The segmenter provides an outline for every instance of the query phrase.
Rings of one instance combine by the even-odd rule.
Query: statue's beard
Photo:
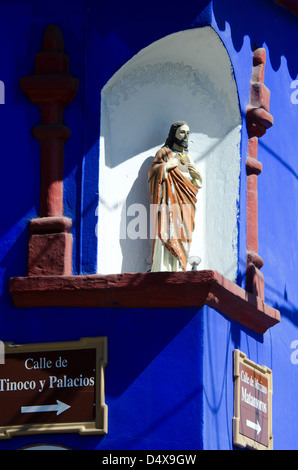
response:
[[[186,150],[188,147],[188,141],[182,139],[180,140],[175,137],[174,138],[174,142],[178,145],[182,147]]]

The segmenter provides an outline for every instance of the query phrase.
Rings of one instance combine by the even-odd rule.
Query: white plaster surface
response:
[[[202,261],[198,269],[215,269],[233,281],[236,277],[238,254],[237,238],[240,156],[240,137],[241,119],[236,86],[229,57],[220,39],[210,26],[181,32],[165,37],[141,51],[116,73],[102,91],[98,221],[98,273],[145,272],[151,268],[152,241],[150,237],[150,201],[147,177],[153,156],[165,142],[171,123],[177,120],[186,120],[190,127],[189,149],[203,177],[203,187],[198,194],[196,221],[191,254],[200,256]]]

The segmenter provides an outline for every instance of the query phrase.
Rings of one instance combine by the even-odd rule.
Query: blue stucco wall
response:
[[[88,336],[108,336],[108,364],[106,368],[106,402],[108,406],[108,434],[104,436],[79,436],[75,434],[14,437],[7,441],[0,441],[0,449],[16,449],[36,443],[45,443],[65,446],[73,449],[126,450],[137,449],[199,449],[203,448],[202,437],[202,409],[201,405],[202,383],[202,340],[200,340],[202,328],[202,317],[196,309],[177,310],[167,309],[153,311],[140,309],[128,311],[123,309],[106,310],[90,309],[44,309],[19,310],[10,318],[19,332],[8,336],[22,342],[65,341]]]
[[[258,335],[234,322],[228,322],[221,314],[217,315],[211,310],[205,310],[204,337],[204,447],[210,449],[233,449],[231,421],[233,416],[233,350],[237,348],[244,352],[253,361],[271,368],[273,373],[273,449],[297,449],[297,409],[295,397],[298,375],[294,342],[297,338],[297,233],[297,173],[295,131],[298,115],[297,105],[293,101],[291,84],[297,77],[298,65],[293,44],[297,41],[298,29],[298,19],[284,8],[270,1],[241,2],[241,8],[229,8],[231,2],[213,1],[213,25],[224,41],[232,61],[239,94],[242,114],[248,102],[248,71],[252,48],[265,46],[266,52],[265,84],[271,91],[270,111],[274,118],[274,125],[258,142],[258,159],[263,163],[263,171],[258,178],[259,210],[259,253],[264,260],[265,300],[267,304],[278,309],[281,314],[281,323],[262,335]],[[240,245],[244,240],[245,223],[242,217],[244,208],[242,202],[245,198],[245,179],[242,174],[240,228]],[[243,263],[242,252],[240,249],[239,283],[241,284]],[[247,137],[243,134],[242,147],[244,152]],[[277,31],[284,32],[277,35]]]
[[[240,3],[228,0],[190,1],[181,15],[171,2],[143,2],[141,10],[135,1],[118,5],[100,3],[95,0],[54,0],[50,2],[0,0],[0,79],[5,83],[5,105],[0,106],[1,132],[1,154],[0,189],[1,201],[0,250],[0,340],[21,343],[76,340],[84,336],[108,336],[109,360],[106,372],[106,402],[109,408],[109,433],[105,436],[58,435],[15,437],[8,441],[0,441],[0,449],[17,449],[33,443],[48,442],[79,449],[232,449],[233,386],[232,351],[238,347],[252,360],[273,369],[273,432],[275,449],[298,449],[297,410],[295,395],[298,384],[298,366],[291,361],[291,342],[297,339],[297,225],[296,208],[298,201],[295,141],[298,116],[298,105],[291,103],[291,82],[297,78],[298,62],[295,53],[298,31],[298,19],[271,0],[244,0]],[[281,310],[282,322],[261,337],[211,309],[109,310],[70,308],[18,309],[12,306],[7,286],[11,276],[26,276],[28,222],[39,214],[39,147],[30,130],[39,122],[39,111],[21,92],[18,82],[20,77],[34,73],[34,54],[40,50],[44,30],[49,23],[57,24],[63,32],[66,53],[70,56],[71,74],[80,78],[79,91],[73,102],[65,108],[64,120],[71,130],[71,137],[65,145],[65,178],[64,193],[65,215],[73,220],[72,232],[74,237],[73,274],[94,273],[96,269],[96,210],[98,198],[98,162],[100,115],[100,91],[110,77],[140,50],[158,39],[177,31],[211,24],[224,43],[232,61],[243,117],[249,97],[253,47],[265,47],[267,51],[265,83],[271,91],[271,109],[275,124],[260,141],[258,157],[265,167],[258,179],[259,203],[259,252],[264,260],[265,291],[266,303]],[[239,214],[239,284],[244,286],[246,231],[246,187],[245,164],[247,138],[244,125],[242,131],[242,150]]]

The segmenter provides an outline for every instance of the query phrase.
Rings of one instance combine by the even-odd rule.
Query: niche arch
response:
[[[98,274],[132,272],[145,272],[150,270],[152,245],[150,234],[150,203],[147,176],[154,154],[164,143],[171,124],[177,120],[186,120],[190,126],[189,149],[203,176],[203,186],[198,195],[196,221],[191,254],[200,256],[202,260],[199,268],[216,270],[232,281],[236,281],[238,260],[238,214],[240,158],[241,120],[237,89],[229,56],[221,40],[212,27],[206,27],[173,33],[142,50],[115,73],[102,90],[101,111],[98,222],[97,228],[98,246]]]

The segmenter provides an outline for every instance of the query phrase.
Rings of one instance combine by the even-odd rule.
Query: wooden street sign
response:
[[[5,343],[5,357],[4,364],[0,364],[0,438],[4,439],[9,438],[16,434],[28,434],[56,432],[78,432],[84,434],[103,434],[107,432],[107,409],[104,392],[104,373],[107,360],[107,337],[97,337],[95,338],[83,338],[79,341],[20,345]]]
[[[272,371],[265,366],[261,366],[248,359],[245,354],[238,350],[234,350],[234,406],[233,429],[233,442],[235,446],[267,450],[272,449],[273,445],[272,428]]]

